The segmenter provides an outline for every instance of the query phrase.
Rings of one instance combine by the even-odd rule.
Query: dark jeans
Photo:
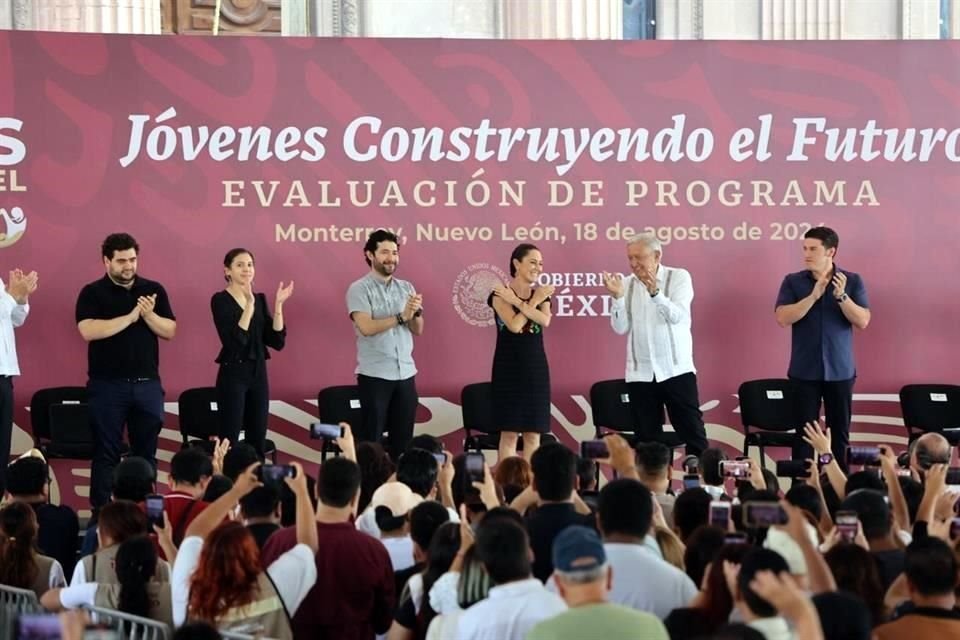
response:
[[[388,432],[388,443],[386,447],[394,460],[405,450],[413,435],[418,399],[414,376],[404,380],[387,380],[358,374],[359,399],[361,404],[362,426],[354,431],[357,441],[379,442],[384,431]]]
[[[219,434],[221,438],[229,438],[231,443],[238,443],[240,430],[244,430],[244,440],[255,448],[262,458],[267,429],[269,409],[269,390],[265,361],[245,361],[240,363],[221,364],[218,372],[216,385],[220,423]]]
[[[691,372],[662,381],[642,382],[629,382],[630,401],[636,421],[639,426],[641,438],[649,438],[653,441],[663,430],[663,411],[665,406],[674,430],[684,442],[687,454],[699,456],[709,445],[706,436],[699,400],[696,375]]]
[[[800,410],[805,422],[819,420],[822,399],[826,425],[830,432],[832,453],[844,471],[847,471],[846,451],[849,444],[849,434],[852,406],[852,394],[855,378],[839,381],[809,381],[792,379],[797,387]],[[814,457],[811,447],[799,438],[793,449],[793,459],[806,459]],[[798,429],[802,435],[802,426]]]
[[[0,457],[0,463],[0,497],[4,494],[6,487],[6,472],[10,456],[13,420],[13,376],[0,376]]]
[[[95,510],[110,501],[113,471],[120,459],[123,429],[126,424],[132,456],[144,457],[156,470],[156,453],[158,437],[164,418],[164,392],[159,379],[90,379],[87,384],[89,410],[92,430],[95,440],[91,482],[90,500]]]

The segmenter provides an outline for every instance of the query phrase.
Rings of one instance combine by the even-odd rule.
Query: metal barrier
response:
[[[128,640],[171,640],[172,632],[167,624],[147,618],[140,617],[114,610],[97,607],[83,607],[96,617],[97,623],[118,631],[122,637]]]
[[[14,638],[14,625],[19,614],[41,613],[43,610],[35,593],[31,590],[27,590],[5,585],[0,585],[0,638]]]

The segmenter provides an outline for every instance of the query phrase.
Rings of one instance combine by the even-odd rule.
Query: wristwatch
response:
[[[649,294],[651,298],[656,297],[660,292],[660,288],[657,288],[655,291]]]
[[[834,457],[831,453],[823,453],[818,456],[818,461],[821,466],[827,466],[833,461]]]
[[[844,302],[850,297],[848,295],[845,291],[842,295],[837,298],[837,300],[838,304],[842,304]]]
[[[405,321],[400,313],[399,313],[395,316],[399,326],[402,326],[406,324],[406,321]]]

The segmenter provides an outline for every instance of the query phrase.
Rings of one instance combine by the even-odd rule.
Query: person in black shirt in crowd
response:
[[[263,485],[254,489],[239,500],[242,521],[244,525],[252,534],[257,544],[258,549],[262,550],[271,534],[281,528],[280,499],[280,492],[276,487],[269,485]]]
[[[159,339],[172,340],[176,331],[176,321],[166,292],[162,285],[137,275],[139,246],[133,237],[123,232],[107,236],[102,245],[102,258],[106,273],[104,277],[85,286],[80,292],[76,306],[76,319],[79,332],[88,345],[88,404],[95,443],[91,474],[90,501],[95,510],[110,500],[112,473],[120,458],[123,428],[126,423],[132,455],[144,457],[155,469],[158,436],[164,420],[163,393],[159,373]]]
[[[48,487],[49,471],[48,466],[43,459],[35,457],[24,457],[11,464],[7,470],[7,490],[12,500],[28,504],[35,511],[38,527],[37,547],[41,554],[52,557],[60,563],[67,578],[71,576],[77,557],[77,545],[79,526],[77,514],[69,506],[50,504]]]
[[[255,273],[254,258],[251,252],[241,247],[228,251],[224,259],[224,275],[227,285],[225,289],[214,294],[211,299],[211,308],[214,321],[222,346],[216,361],[219,365],[216,383],[221,436],[236,444],[241,430],[245,430],[245,438],[262,456],[267,428],[269,400],[269,388],[266,370],[266,360],[270,358],[267,346],[278,351],[285,347],[286,330],[283,313],[283,304],[292,295],[294,286],[292,281],[285,287],[282,282],[278,286],[272,318],[269,312],[265,293],[254,293],[252,286]]]

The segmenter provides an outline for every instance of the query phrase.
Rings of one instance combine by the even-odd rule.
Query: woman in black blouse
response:
[[[242,247],[229,250],[224,259],[224,273],[227,284],[225,289],[214,294],[211,299],[211,307],[215,324],[222,346],[216,361],[220,365],[216,382],[221,438],[229,438],[232,443],[237,442],[241,429],[245,430],[245,441],[253,445],[262,456],[267,427],[269,392],[265,361],[270,358],[267,347],[278,351],[284,348],[286,333],[283,315],[283,303],[291,296],[294,286],[292,281],[285,287],[280,283],[277,290],[273,317],[269,313],[265,294],[253,292],[252,286],[255,273],[253,254]]]

